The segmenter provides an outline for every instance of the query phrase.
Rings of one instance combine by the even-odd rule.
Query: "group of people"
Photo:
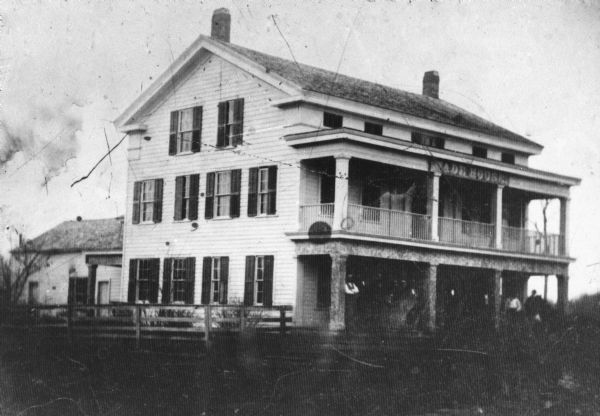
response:
[[[547,302],[539,295],[538,295],[536,290],[533,290],[528,298],[527,298],[523,307],[518,297],[514,296],[507,299],[505,307],[507,314],[510,318],[514,319],[522,315],[523,309],[527,318],[535,322],[541,322],[547,308]]]

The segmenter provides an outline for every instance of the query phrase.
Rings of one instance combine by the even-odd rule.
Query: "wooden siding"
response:
[[[195,291],[194,302],[199,303],[201,298],[202,256],[230,256],[228,299],[229,303],[241,303],[244,291],[245,255],[274,255],[274,281],[273,304],[294,304],[296,285],[296,261],[294,257],[294,243],[283,233],[296,230],[297,226],[300,171],[295,159],[295,150],[281,140],[285,118],[284,111],[271,105],[272,101],[283,98],[284,94],[233,65],[213,55],[199,65],[197,69],[140,122],[149,127],[143,136],[151,136],[151,141],[141,140],[140,158],[129,162],[124,242],[123,281],[121,288],[121,300],[127,300],[128,265],[131,258],[160,258],[160,281],[162,282],[163,260],[167,257],[196,257]],[[204,210],[207,172],[242,168],[240,218],[204,220]],[[169,116],[171,111],[195,106],[203,106],[202,144],[200,153],[168,156]],[[277,214],[273,216],[248,218],[247,213],[249,168],[278,164]],[[133,225],[131,221],[133,186],[135,181],[155,178],[164,179],[163,200],[162,223]],[[219,101],[244,97],[244,145],[234,149],[215,149],[217,134],[217,109]],[[197,229],[193,230],[189,221],[174,221],[174,204],[175,176],[200,173],[200,192]]]

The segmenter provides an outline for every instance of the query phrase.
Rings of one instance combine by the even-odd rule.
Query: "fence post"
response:
[[[205,317],[204,328],[204,333],[206,349],[208,350],[210,347],[210,340],[211,318],[211,306],[209,305],[205,305],[205,314],[204,319]]]
[[[245,329],[246,324],[245,311],[245,305],[242,305],[240,309],[240,332],[243,332]]]
[[[140,349],[141,337],[141,305],[137,304],[139,305],[136,305],[135,314],[135,331],[136,349]]]
[[[282,335],[285,334],[286,328],[286,315],[285,306],[284,308],[283,306],[279,308],[280,314],[280,332]]]
[[[73,344],[73,321],[72,323],[73,315],[73,306],[70,302],[67,306],[67,335],[69,344]]]

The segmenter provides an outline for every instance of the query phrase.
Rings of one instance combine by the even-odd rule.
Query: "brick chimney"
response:
[[[213,13],[212,20],[211,37],[214,39],[226,42],[230,42],[230,34],[231,18],[228,8],[218,8]]]
[[[439,75],[437,71],[428,71],[424,73],[423,82],[423,90],[422,94],[426,96],[438,99],[439,97]]]

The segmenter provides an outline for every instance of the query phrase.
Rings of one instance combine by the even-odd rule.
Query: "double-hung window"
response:
[[[141,222],[152,222],[156,223],[161,222],[162,216],[162,203],[163,181],[162,179],[154,179],[135,182],[134,187],[133,210],[132,221],[135,225]]]
[[[229,257],[204,257],[203,262],[202,293],[201,300],[203,304],[226,304],[227,302],[229,263]]]
[[[174,219],[177,221],[188,219],[189,220],[196,220],[198,217],[198,202],[199,180],[199,175],[195,173],[194,175],[178,176],[175,181],[175,198]]]
[[[266,166],[268,167],[252,168],[249,171],[249,183],[248,206],[248,216],[251,217],[259,215],[272,215],[276,213],[277,170],[277,166]]]
[[[162,303],[185,303],[190,304],[194,303],[195,260],[194,256],[187,258],[166,258],[164,262],[162,296]]]
[[[205,203],[205,219],[216,218],[230,218],[239,217],[240,209],[240,199],[241,169],[228,171],[213,172],[207,173],[207,183]]]
[[[244,295],[244,305],[272,306],[273,282],[273,271],[274,257],[271,255],[260,255],[256,256],[246,256],[246,269]]]
[[[200,151],[202,122],[202,107],[195,107],[171,112],[170,119],[169,154],[170,155]]]
[[[244,98],[220,102],[218,105],[218,124],[217,147],[228,147],[241,145],[243,141],[243,127],[244,105]]]
[[[149,259],[130,259],[128,295],[128,302],[133,303],[139,302],[144,303],[157,303],[158,299],[159,285],[159,275],[160,259],[156,258]]]

